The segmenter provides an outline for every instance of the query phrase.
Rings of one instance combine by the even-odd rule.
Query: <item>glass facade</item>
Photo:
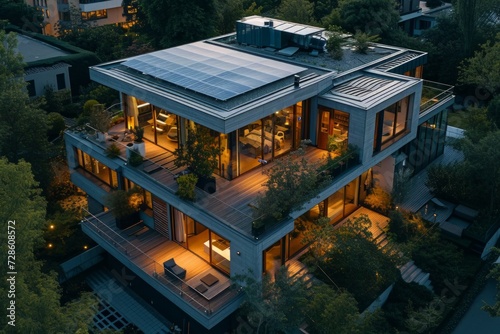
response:
[[[427,166],[431,162],[444,152],[448,111],[445,109],[425,122],[418,126],[417,138],[407,145],[405,147],[403,151],[408,156],[407,160],[408,166],[413,169],[413,173],[417,173]]]
[[[187,215],[173,207],[171,211],[172,231],[172,239],[215,267],[228,274],[230,273],[230,241],[222,237]]]
[[[407,125],[409,110],[409,98],[408,96],[389,106],[376,114],[375,129],[374,135],[373,152],[377,153],[391,145],[396,137],[407,132]]]
[[[116,172],[96,159],[84,152],[79,149],[76,149],[76,153],[78,161],[78,165],[86,171],[90,173],[99,179],[112,188],[118,188],[118,177]]]

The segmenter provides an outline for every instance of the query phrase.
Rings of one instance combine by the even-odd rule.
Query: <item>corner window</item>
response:
[[[373,150],[374,154],[378,152],[390,145],[397,136],[405,133],[407,129],[407,125],[409,105],[409,97],[405,97],[405,98],[389,106],[376,114]]]

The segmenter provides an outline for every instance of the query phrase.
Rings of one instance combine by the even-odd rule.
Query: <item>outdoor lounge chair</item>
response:
[[[179,278],[184,279],[186,276],[186,270],[176,264],[173,258],[171,258],[163,263],[165,274],[167,276],[173,278]]]

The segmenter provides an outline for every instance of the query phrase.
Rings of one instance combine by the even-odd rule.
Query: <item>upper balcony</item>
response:
[[[446,108],[452,104],[454,100],[453,89],[455,87],[440,83],[424,80],[423,85],[420,107],[420,117],[430,113],[435,110],[439,108],[440,109]]]
[[[146,140],[146,157],[142,165],[138,167],[131,167],[126,165],[126,144],[131,141],[130,136],[123,129],[123,123],[120,129],[114,128],[109,131],[121,151],[120,159],[114,159],[113,163],[118,165],[126,177],[155,193],[159,192],[169,196],[169,202],[173,205],[191,206],[197,209],[192,211],[202,212],[217,221],[221,222],[242,234],[253,239],[252,223],[255,219],[254,215],[256,199],[266,191],[265,184],[268,178],[264,172],[274,166],[274,161],[258,167],[231,181],[217,177],[217,190],[214,194],[210,194],[196,187],[196,201],[192,202],[181,200],[176,194],[178,187],[174,175],[182,170],[174,167],[175,154]],[[80,132],[66,131],[67,143],[81,148],[85,145],[89,153],[93,151],[106,160],[104,150],[112,141],[102,143],[95,140],[94,136]],[[338,157],[331,173],[335,181],[330,186],[334,184],[347,183],[360,172],[355,166],[363,167],[347,156],[343,158]],[[324,161],[327,151],[311,147],[307,147],[304,158],[311,163],[319,163]],[[157,192],[150,188],[156,187]]]
[[[169,240],[156,231],[141,225],[136,225],[124,230],[118,229],[110,212],[106,212],[95,216],[90,215],[81,222],[83,231],[95,240],[109,253],[131,270],[134,275],[127,276],[132,285],[136,276],[140,278],[154,288],[169,300],[207,328],[211,328],[236,310],[240,305],[243,295],[237,287],[232,287],[230,278],[219,272],[198,257],[175,242]],[[172,273],[166,274],[163,263],[174,257],[176,263],[185,270],[185,277],[181,278]],[[207,287],[200,283],[209,274],[216,277],[216,282]],[[200,286],[204,286],[206,288],[201,291]]]
[[[114,8],[121,8],[122,4],[122,0],[80,0],[80,8],[82,12],[89,12],[106,9],[106,10]]]

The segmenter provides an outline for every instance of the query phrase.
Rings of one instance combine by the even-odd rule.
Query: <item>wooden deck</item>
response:
[[[262,167],[258,167],[231,181],[216,176],[217,190],[214,194],[210,194],[196,187],[196,201],[192,204],[207,212],[214,215],[221,221],[231,226],[246,235],[251,236],[251,224],[254,220],[252,205],[260,194],[264,193],[266,189],[264,185],[268,178],[264,172],[274,166],[272,162]],[[146,145],[146,155],[143,165],[136,167],[171,192],[176,193],[178,186],[173,176],[186,168],[178,168],[174,166],[175,155],[171,152],[148,141],[144,141]],[[109,145],[114,141],[120,149],[122,160],[126,159],[126,145],[132,142],[133,135],[125,133],[123,125],[119,125],[109,130],[110,140],[105,144]],[[316,162],[324,158],[326,151],[311,147],[307,147],[304,157],[307,161]]]
[[[180,295],[185,302],[205,315],[214,314],[229,303],[234,302],[239,293],[230,286],[230,278],[216,270],[206,262],[191,252],[163,236],[154,230],[137,225],[123,230],[116,228],[114,217],[109,212],[87,218],[82,221],[83,229],[113,256],[121,255],[127,259],[129,263],[123,263],[132,269],[138,269],[147,275],[146,282],[154,287],[162,286],[176,295]],[[216,274],[220,281],[215,285],[216,291],[207,296],[195,290],[192,280],[201,277],[209,273]],[[164,272],[163,262],[173,257],[176,263],[187,271],[185,279],[167,277]]]

